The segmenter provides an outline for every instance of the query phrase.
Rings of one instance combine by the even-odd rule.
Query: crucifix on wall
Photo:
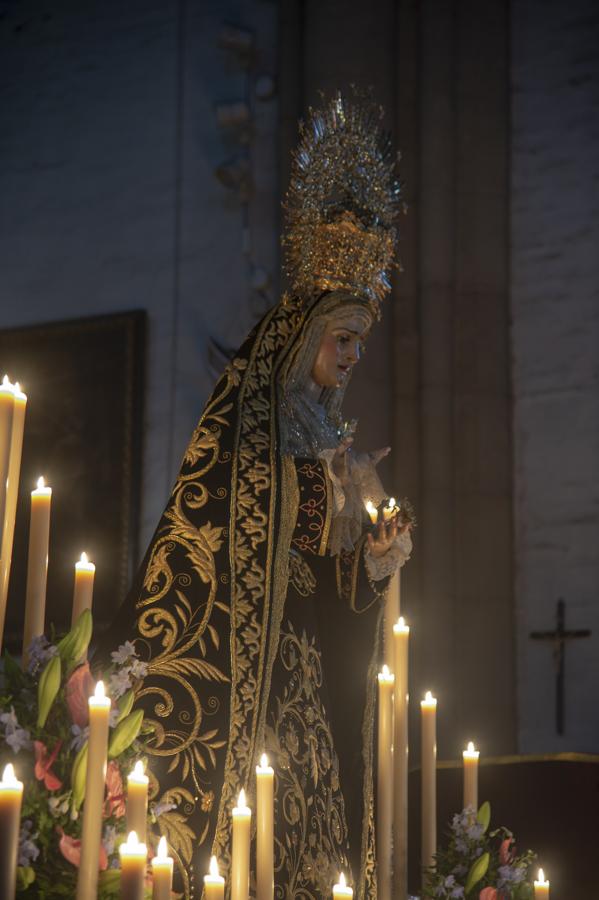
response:
[[[553,646],[553,652],[556,675],[556,730],[558,735],[564,735],[565,709],[565,649],[567,640],[589,637],[591,633],[590,629],[567,630],[565,626],[565,601],[560,598],[557,603],[556,618],[557,622],[556,627],[553,631],[531,632],[529,638],[536,640],[550,641]]]

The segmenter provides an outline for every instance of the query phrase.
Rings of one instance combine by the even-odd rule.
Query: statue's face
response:
[[[370,317],[365,313],[360,312],[331,320],[327,325],[320,344],[311,373],[312,378],[318,386],[330,388],[342,386],[354,366],[360,358],[362,344],[371,325]]]

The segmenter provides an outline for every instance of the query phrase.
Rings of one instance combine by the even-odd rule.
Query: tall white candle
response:
[[[421,704],[421,755],[422,817],[421,862],[423,869],[423,879],[425,870],[434,864],[434,856],[436,852],[436,712],[437,702],[429,690]]]
[[[393,860],[394,900],[407,900],[408,806],[408,718],[409,696],[408,671],[409,628],[401,616],[393,628],[395,685],[394,690],[394,738],[393,743],[394,765]]]
[[[120,864],[121,868],[120,877],[120,894],[121,900],[143,900],[144,894],[144,887],[147,859],[147,847],[143,842],[139,842],[135,832],[131,830],[126,841],[119,846]]]
[[[383,670],[378,676],[378,729],[377,752],[377,805],[376,828],[377,863],[377,897],[381,900],[391,900],[391,857],[392,835],[393,795],[393,700],[394,676],[389,670],[388,666],[384,665]]]
[[[147,810],[149,778],[145,773],[142,761],[138,759],[132,771],[127,777],[127,802],[126,806],[127,828],[128,833],[134,831],[140,841],[144,843],[146,839],[147,821]]]
[[[463,808],[469,807],[473,807],[475,811],[478,809],[478,773],[479,751],[475,750],[473,742],[469,742],[467,748],[463,753]]]
[[[539,869],[538,875],[538,879],[534,881],[534,894],[535,900],[549,900],[549,892],[550,884],[548,880],[546,880],[543,869]]]
[[[0,899],[5,900],[13,900],[16,892],[16,874],[18,855],[20,820],[23,791],[23,784],[16,778],[13,766],[9,763],[5,767],[0,785]]]
[[[14,411],[14,388],[5,374],[0,387],[0,547],[2,542],[2,533],[4,528],[8,485]]]
[[[102,827],[102,813],[105,784],[110,710],[111,706],[110,698],[105,696],[103,681],[97,681],[94,695],[88,699],[89,711],[89,732],[85,796],[83,808],[81,855],[77,884],[77,900],[96,900]]]
[[[157,854],[152,861],[152,871],[153,889],[152,900],[171,900],[171,896],[173,875],[173,867],[174,863],[173,858],[167,855],[167,846],[166,839],[163,835],[159,841]]]
[[[394,575],[391,578],[387,590],[385,602],[384,627],[384,661],[393,672],[395,663],[394,634],[394,627],[400,616],[401,569],[397,569]]]
[[[205,900],[224,900],[224,895],[225,879],[219,873],[218,863],[216,857],[212,856],[210,862],[208,874],[204,876],[204,886]]]
[[[353,894],[353,889],[347,885],[344,873],[340,873],[339,882],[333,886],[333,900],[352,900]]]
[[[231,900],[248,900],[249,894],[249,867],[250,845],[251,810],[246,804],[245,793],[243,788],[240,792],[237,805],[232,812],[233,823],[232,832]]]
[[[9,585],[19,484],[27,398],[17,382],[14,386],[14,410],[13,415],[7,490],[4,521],[4,528],[2,532],[0,554],[0,653],[2,648],[7,600]]]
[[[31,494],[31,510],[28,557],[23,646],[23,666],[26,667],[28,662],[28,648],[33,638],[42,635],[44,631],[49,538],[52,489],[45,484],[44,477],[39,477],[37,487]]]
[[[269,765],[267,755],[263,754],[261,758],[260,765],[256,767],[257,790],[256,795],[256,896],[257,900],[272,900],[274,893],[274,823],[273,818],[274,796],[274,770]]]
[[[71,626],[74,626],[83,611],[92,608],[93,590],[95,574],[95,565],[90,562],[86,553],[82,551],[80,559],[75,565],[75,575],[73,600]]]

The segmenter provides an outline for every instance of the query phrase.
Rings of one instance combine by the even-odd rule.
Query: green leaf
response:
[[[486,832],[489,826],[491,817],[491,809],[489,801],[485,801],[480,807],[477,814],[477,820],[483,827],[483,833]]]
[[[465,886],[465,894],[468,895],[469,893],[479,881],[483,878],[487,871],[489,866],[490,857],[488,852],[486,852],[473,863],[468,874]]]
[[[61,661],[59,655],[55,655],[49,660],[40,677],[38,688],[38,708],[37,727],[43,727],[44,726],[53,703],[60,687],[61,677]]]
[[[135,698],[135,693],[133,689],[129,689],[117,702],[119,714],[115,725],[122,721],[122,720],[128,716],[132,709]]]
[[[140,731],[143,719],[143,710],[139,709],[131,713],[125,718],[117,724],[110,737],[108,749],[108,758],[112,759],[121,755],[133,742],[137,737]]]
[[[101,900],[109,900],[109,898],[118,897],[120,893],[120,870],[116,869],[108,869],[99,873],[98,884],[98,895]]]
[[[25,891],[35,880],[35,872],[32,867],[17,866],[17,891]]]

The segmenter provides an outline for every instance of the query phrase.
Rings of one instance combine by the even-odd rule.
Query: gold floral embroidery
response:
[[[223,487],[210,494],[204,478],[220,462],[227,462],[231,453],[221,450],[222,427],[228,427],[232,404],[226,398],[240,382],[248,362],[238,358],[230,364],[194,433],[183,459],[182,468],[161,523],[145,571],[142,590],[137,602],[137,649],[147,661],[148,678],[137,695],[144,702],[147,717],[155,729],[147,749],[152,770],[152,758],[168,758],[166,785],[153,778],[153,794],[160,804],[174,804],[177,808],[160,814],[160,825],[174,854],[187,897],[192,889],[189,869],[195,847],[206,839],[214,800],[209,772],[217,767],[217,755],[226,745],[226,735],[209,725],[211,715],[220,702],[217,693],[230,682],[228,674],[214,661],[221,645],[219,631],[212,620],[215,609],[228,623],[230,611],[228,603],[216,598],[219,585],[216,557],[225,545],[225,528],[207,521],[197,526],[191,520],[209,499],[223,501],[222,519],[226,521],[229,490]],[[193,604],[187,595],[193,589]],[[194,828],[188,823],[194,817]]]
[[[276,837],[275,864],[278,882],[285,886],[277,888],[277,896],[310,900],[327,896],[340,870],[348,871],[347,846],[347,827],[339,780],[339,766],[327,717],[320,694],[322,686],[322,671],[320,655],[313,640],[304,633],[297,635],[290,622],[280,636],[279,663],[288,674],[288,679],[281,695],[273,699],[266,730],[266,744],[275,761],[277,776],[276,817],[284,821],[283,838]]]
[[[314,593],[316,588],[317,581],[313,573],[303,555],[292,549],[289,554],[289,581],[300,595],[306,597]]]

